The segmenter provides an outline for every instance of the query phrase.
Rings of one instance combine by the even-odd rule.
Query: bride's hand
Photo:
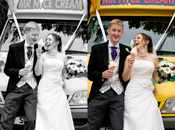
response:
[[[133,65],[135,61],[135,59],[133,57],[132,59],[130,55],[129,54],[128,61],[128,66],[130,69]]]
[[[157,89],[158,88],[154,87],[153,91],[154,97],[157,93]]]
[[[40,57],[43,51],[41,50],[43,49],[38,48],[37,47],[36,52],[37,57]]]
[[[159,78],[158,82],[161,83],[165,82],[166,81],[162,78]]]

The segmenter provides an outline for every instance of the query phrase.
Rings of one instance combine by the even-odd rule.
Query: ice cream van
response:
[[[145,33],[152,37],[153,41],[155,45],[159,45],[157,49],[157,54],[159,58],[159,61],[166,60],[171,60],[173,63],[175,60],[175,21],[174,17],[175,7],[175,0],[160,0],[162,1],[156,0],[91,0],[96,4],[94,7],[97,7],[103,25],[104,31],[108,40],[109,36],[107,30],[109,26],[109,22],[114,19],[117,18],[122,20],[124,24],[124,33],[120,41],[122,43],[130,47],[131,39],[135,38],[138,33]],[[158,105],[160,109],[164,124],[165,128],[175,129],[175,77],[170,81],[166,81],[162,84],[154,83],[157,89],[156,100],[157,98]],[[104,42],[103,33],[102,33],[99,20],[97,18],[96,12],[91,4],[90,13],[90,17],[88,23],[88,58],[90,55],[92,46]],[[88,80],[88,95],[90,92],[91,86],[91,82]]]
[[[87,32],[86,34],[87,28],[87,0],[13,0],[15,1],[10,0],[12,5],[14,8],[14,14],[17,20],[21,34],[23,36],[23,28],[26,23],[30,21],[35,21],[39,25],[41,29],[39,39],[40,39],[37,44],[44,41],[48,33],[53,32],[51,33],[56,33],[61,36],[64,47],[63,49],[65,50],[71,71],[69,71],[69,77],[65,80],[65,84],[64,89],[66,93],[68,102],[69,102],[73,118],[74,123],[76,130],[87,130]],[[17,26],[14,20],[14,17],[10,11],[8,13],[8,18],[5,25],[0,38],[0,112],[1,114],[4,104],[4,99],[6,94],[6,90],[8,79],[8,77],[4,74],[3,69],[5,64],[8,51],[9,45],[14,44],[20,40],[20,36],[18,31]],[[24,123],[23,118],[22,110],[21,108],[15,121],[15,125],[18,129],[22,128]],[[84,67],[83,71],[80,73],[77,72],[78,68],[80,65]],[[70,65],[74,64],[74,66]]]

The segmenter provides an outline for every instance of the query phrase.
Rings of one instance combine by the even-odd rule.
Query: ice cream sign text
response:
[[[127,4],[136,5],[163,5],[167,6],[165,5],[170,6],[175,6],[175,0],[101,0],[101,5],[129,5]]]
[[[49,9],[64,10],[76,10],[80,11],[84,9],[83,5],[83,1],[81,0],[19,0],[18,5],[18,7],[16,7],[20,10],[21,9],[43,9],[41,8],[45,9]]]

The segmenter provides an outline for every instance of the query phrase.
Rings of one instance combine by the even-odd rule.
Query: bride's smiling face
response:
[[[142,35],[140,34],[138,34],[135,38],[134,42],[134,46],[138,48],[137,49],[145,48],[145,47],[147,44],[145,40],[144,40]]]
[[[48,35],[46,39],[46,41],[45,45],[47,50],[51,50],[55,48],[56,46],[55,40],[54,39],[52,35]]]

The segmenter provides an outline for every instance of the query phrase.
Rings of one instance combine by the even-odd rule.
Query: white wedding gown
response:
[[[49,58],[44,60],[44,64],[43,75],[39,83],[38,90],[38,97],[37,108],[36,121],[36,125],[35,130],[74,130],[74,127],[71,113],[67,98],[62,86],[63,83],[61,75],[62,75],[62,71],[64,64],[62,60],[58,59],[53,59]]]
[[[135,62],[133,65],[131,72],[131,77],[130,81],[126,87],[124,105],[125,103],[124,116],[124,126],[123,130],[164,130],[163,122],[162,119],[159,108],[158,109],[158,104],[153,94],[153,91],[154,87],[151,80],[153,71],[154,71],[155,67],[153,63],[154,62],[142,60],[135,60]]]

